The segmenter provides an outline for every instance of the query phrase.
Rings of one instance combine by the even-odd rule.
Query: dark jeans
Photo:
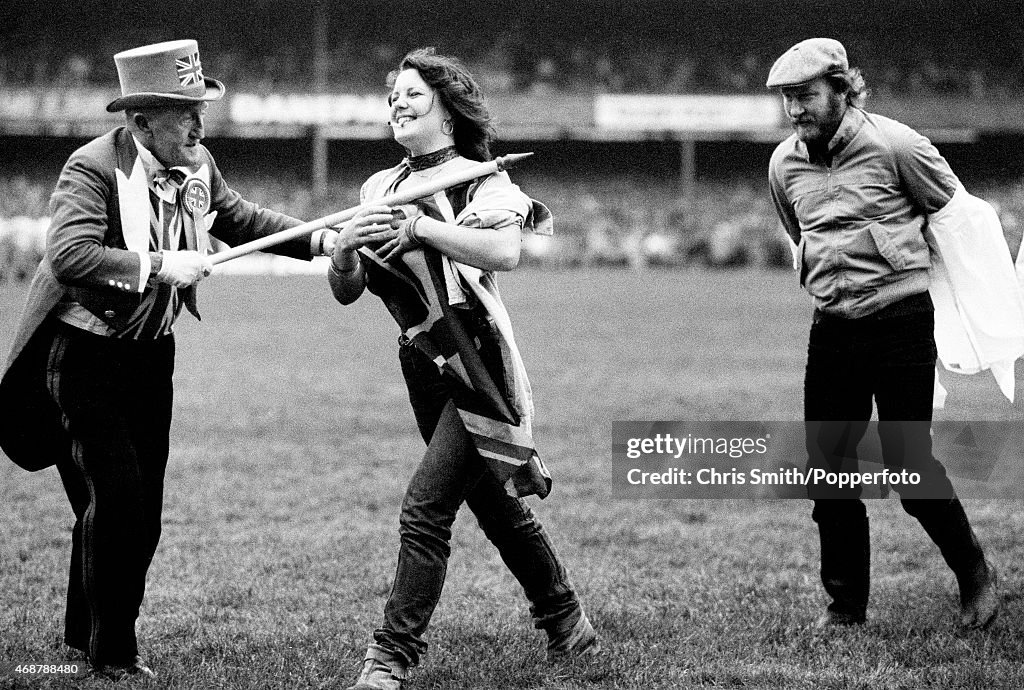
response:
[[[95,335],[60,324],[52,344],[47,368],[48,388],[60,408],[73,441],[70,455],[56,464],[75,515],[65,623],[65,643],[86,652],[94,665],[130,662],[138,652],[135,624],[144,595],[146,575],[160,537],[163,488],[172,404],[173,338],[169,336],[148,342],[125,341]]]
[[[409,666],[415,666],[427,647],[423,637],[442,590],[450,551],[451,528],[461,504],[466,503],[507,567],[523,587],[536,627],[550,630],[564,626],[566,619],[577,617],[580,603],[543,527],[523,499],[509,496],[474,448],[435,364],[412,346],[401,347],[400,358],[416,420],[428,448],[407,489],[400,516],[400,549],[394,584],[385,607],[383,626],[374,632],[374,641],[386,650],[404,658]]]

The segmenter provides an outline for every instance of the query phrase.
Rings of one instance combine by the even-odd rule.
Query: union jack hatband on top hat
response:
[[[220,81],[203,75],[197,42],[191,39],[185,39],[152,44],[114,54],[114,58],[119,77],[122,95],[106,106],[107,112],[114,112],[128,108],[179,102],[212,101],[222,99],[226,89]]]

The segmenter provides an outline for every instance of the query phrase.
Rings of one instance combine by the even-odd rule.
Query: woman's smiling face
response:
[[[436,91],[425,82],[418,71],[414,69],[407,69],[399,72],[389,98],[390,110],[390,121],[395,140],[409,150],[411,155],[422,155],[452,145],[453,141],[451,134],[446,134],[444,130],[452,131],[450,127],[443,124],[450,117],[437,95]]]

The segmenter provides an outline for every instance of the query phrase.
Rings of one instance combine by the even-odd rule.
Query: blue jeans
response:
[[[448,388],[436,365],[413,347],[405,344],[400,351],[400,358],[416,420],[428,450],[409,483],[400,514],[400,549],[393,587],[385,607],[383,625],[373,633],[378,646],[403,658],[409,666],[415,666],[428,647],[423,637],[442,590],[450,551],[451,527],[462,504],[466,502],[484,532],[526,594],[535,626],[549,631],[560,628],[577,617],[580,610],[578,598],[543,527],[523,499],[509,496],[477,453],[452,401]]]

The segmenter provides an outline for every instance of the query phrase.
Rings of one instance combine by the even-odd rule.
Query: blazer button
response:
[[[113,318],[117,315],[116,314],[113,310],[107,310],[104,312],[104,316],[109,319],[109,318]]]

